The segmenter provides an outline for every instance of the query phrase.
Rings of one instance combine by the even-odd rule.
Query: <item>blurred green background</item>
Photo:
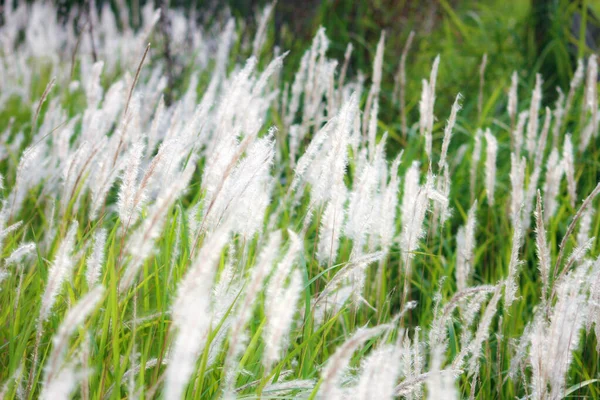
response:
[[[568,88],[578,58],[586,57],[600,49],[600,0],[567,1],[563,0],[488,0],[482,1],[432,0],[428,1],[400,0],[316,0],[291,1],[279,0],[275,9],[271,38],[282,49],[291,51],[286,62],[287,79],[296,71],[299,61],[319,26],[324,26],[331,42],[330,56],[342,61],[347,43],[352,43],[354,48],[349,75],[362,71],[369,79],[376,46],[383,29],[386,33],[381,109],[380,118],[386,128],[398,130],[398,107],[392,100],[394,81],[403,47],[411,30],[416,34],[407,62],[407,107],[410,122],[418,120],[418,104],[421,88],[421,80],[428,77],[433,60],[439,53],[441,60],[437,84],[436,108],[449,111],[457,92],[464,94],[462,117],[471,116],[472,125],[482,126],[494,124],[493,117],[503,113],[512,70],[519,73],[521,98],[528,102],[529,94],[533,87],[536,73],[542,73],[544,80],[543,105],[553,105],[557,95],[556,87]],[[257,11],[265,2],[230,0],[230,6],[233,14],[241,18],[257,15]],[[477,121],[477,97],[479,82],[479,68],[484,53],[488,58],[485,80],[482,120]]]
[[[323,25],[331,42],[329,56],[342,61],[348,42],[354,47],[349,70],[350,77],[361,70],[369,79],[376,45],[383,29],[386,33],[383,85],[380,118],[385,125],[398,124],[397,105],[391,101],[394,87],[394,79],[405,43],[410,31],[414,29],[416,36],[407,60],[407,108],[410,120],[415,121],[418,117],[418,101],[421,89],[421,80],[428,76],[433,60],[438,53],[441,58],[437,90],[436,107],[449,110],[457,92],[464,94],[463,117],[476,111],[479,80],[479,66],[484,53],[488,56],[485,80],[483,111],[479,126],[493,122],[486,117],[498,114],[497,107],[505,107],[502,99],[509,87],[511,71],[518,70],[520,77],[520,92],[529,91],[533,88],[536,73],[541,72],[544,78],[544,105],[552,105],[556,97],[556,86],[567,87],[574,71],[577,59],[598,51],[600,46],[600,0],[480,0],[278,0],[269,30],[269,40],[264,49],[276,47],[290,52],[285,64],[284,76],[288,81],[297,69],[300,58],[309,45],[318,28]],[[251,0],[231,0],[227,1],[170,1],[169,6],[182,7],[205,21],[212,20],[206,16],[217,15],[228,5],[232,14],[245,22],[246,28],[252,32],[262,8],[270,2]],[[137,0],[128,0],[129,7],[138,8]]]
[[[383,29],[386,34],[380,117],[382,123],[393,130],[399,122],[397,105],[392,101],[395,76],[403,47],[411,29],[416,35],[407,60],[407,112],[411,121],[417,120],[422,79],[428,76],[433,59],[439,54],[441,58],[437,87],[436,107],[449,110],[457,92],[464,95],[462,116],[477,116],[477,97],[479,82],[479,66],[484,53],[488,56],[485,81],[482,116],[473,125],[489,125],[505,105],[504,98],[509,86],[511,71],[518,71],[520,78],[520,93],[528,93],[533,87],[536,72],[542,73],[544,80],[543,105],[553,105],[556,95],[556,86],[567,88],[578,60],[600,49],[600,0],[483,0],[278,0],[271,19],[265,53],[277,46],[283,51],[290,50],[284,66],[285,81],[290,81],[298,66],[299,61],[320,25],[324,27],[331,42],[329,56],[342,61],[347,44],[351,42],[354,48],[348,73],[350,77],[361,71],[369,80],[376,45]],[[153,6],[183,7],[190,17],[209,24],[230,13],[242,23],[238,30],[253,35],[260,12],[271,1],[257,0],[223,0],[219,1],[157,0]],[[110,4],[115,11],[127,6],[131,22],[135,25],[135,15],[146,2],[142,0],[110,0]],[[67,14],[74,5],[99,7],[106,2],[74,1],[59,1],[63,13]],[[250,55],[239,51],[235,56],[241,60]],[[263,54],[268,61],[272,54]]]

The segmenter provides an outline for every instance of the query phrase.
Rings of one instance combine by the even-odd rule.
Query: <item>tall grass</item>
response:
[[[345,61],[329,58],[330,37],[320,28],[290,81],[281,81],[288,54],[270,47],[266,38],[273,7],[263,10],[254,37],[237,20],[220,16],[204,28],[178,10],[166,10],[169,29],[156,30],[161,13],[145,5],[141,26],[135,29],[105,6],[99,14],[91,8],[87,27],[75,35],[72,22],[60,24],[52,4],[34,3],[5,9],[6,22],[1,28],[0,85],[2,200],[0,215],[0,398],[294,398],[351,399],[422,398],[561,398],[576,394],[598,399],[598,355],[600,327],[600,259],[594,237],[600,229],[597,212],[598,105],[596,56],[580,62],[570,87],[551,108],[543,108],[542,75],[528,88],[520,71],[507,71],[500,93],[487,100],[486,55],[481,62],[478,91],[453,95],[452,109],[436,107],[438,72],[445,57],[431,58],[430,71],[407,77],[412,35],[399,62],[397,125],[381,124],[383,70],[386,35],[382,32],[369,76],[347,73],[352,46],[348,46]],[[409,99],[405,81],[422,79],[421,99]],[[464,100],[478,105],[476,117],[462,107]],[[419,101],[419,120],[405,109]],[[159,54],[166,39],[170,57]]]

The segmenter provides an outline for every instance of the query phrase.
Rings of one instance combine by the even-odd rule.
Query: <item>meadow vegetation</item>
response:
[[[520,70],[528,58],[517,51],[520,38],[469,35],[477,29],[446,1],[439,2],[448,15],[431,37],[439,39],[439,49],[422,38],[417,29],[403,36],[401,47],[383,30],[371,44],[318,28],[309,43],[282,48],[274,45],[273,3],[258,11],[253,24],[222,10],[209,18],[192,18],[181,10],[143,6],[136,24],[124,7],[117,14],[108,6],[87,9],[87,20],[75,9],[62,21],[52,3],[5,5],[0,45],[0,399],[242,398],[377,399],[599,398],[600,278],[598,194],[600,153],[597,56],[585,44],[572,70],[568,63],[548,80],[536,69]],[[490,35],[520,25],[527,9],[516,9],[515,20],[486,33]],[[480,43],[511,51],[503,61],[487,53]],[[458,69],[462,47],[478,56],[468,58],[471,68]],[[320,19],[330,12],[324,2]],[[360,62],[367,47],[369,63]]]

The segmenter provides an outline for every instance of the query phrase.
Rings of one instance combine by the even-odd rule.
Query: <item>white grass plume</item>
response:
[[[271,294],[268,290],[267,295],[276,296],[271,298],[267,303],[267,308],[269,315],[265,329],[265,339],[266,347],[264,360],[265,366],[269,367],[273,364],[281,359],[282,355],[288,344],[291,332],[294,316],[297,310],[297,306],[303,287],[303,283],[300,272],[297,269],[292,272],[289,284],[286,288],[279,288],[279,292],[273,293],[277,290],[274,287]],[[270,285],[269,290],[273,288]]]
[[[45,400],[66,400],[71,398],[71,394],[75,389],[79,380],[80,380],[82,374],[77,372],[74,365],[72,363],[62,367],[53,380],[43,387],[40,394],[40,399]]]
[[[471,352],[471,356],[468,367],[468,375],[472,376],[478,372],[480,367],[481,357],[484,342],[488,340],[490,332],[489,330],[492,320],[496,313],[498,304],[502,294],[501,285],[498,285],[493,295],[484,312],[476,332],[473,340],[469,344],[469,351]]]
[[[541,166],[544,159],[548,135],[552,118],[552,113],[549,107],[545,107],[545,117],[541,132],[536,144],[536,149],[537,155],[534,161],[534,168],[538,168]]]
[[[579,228],[576,239],[578,246],[584,246],[589,240],[591,236],[590,234],[591,230],[591,226],[595,215],[595,209],[590,205],[584,210],[581,218],[579,222]]]
[[[302,245],[301,241],[295,233],[288,231],[290,236],[290,247],[282,260],[277,266],[270,280],[266,290],[265,309],[267,317],[267,321],[264,332],[265,344],[266,342],[264,363],[266,368],[269,368],[280,359],[282,351],[286,346],[294,316],[297,310],[296,308],[302,288],[302,281],[300,273],[297,269],[292,270],[294,264],[296,260],[301,253]],[[291,275],[290,281],[287,287],[284,286],[286,278]]]
[[[33,253],[36,249],[35,243],[27,242],[29,243],[23,243],[8,256],[4,261],[4,265],[10,265],[19,262]]]
[[[219,260],[223,246],[227,243],[230,234],[226,229],[222,228],[213,233],[206,241],[202,248],[198,253],[187,273],[179,285],[177,297],[172,306],[173,328],[177,333],[170,352],[170,358],[177,361],[169,364],[166,374],[165,391],[167,398],[180,398],[184,392],[185,386],[192,375],[196,360],[206,341],[211,322],[211,304],[210,293],[216,268],[215,264]],[[198,315],[200,311],[202,315]]]
[[[444,370],[441,368],[444,356],[444,347],[434,344],[431,351],[432,355],[430,370],[425,378],[427,390],[427,398],[431,400],[440,399],[454,400],[459,398],[455,384],[455,378],[452,372]]]
[[[139,141],[133,145],[128,154],[123,173],[121,186],[118,197],[118,204],[119,216],[124,226],[129,226],[129,221],[133,214],[139,212],[135,208],[135,196],[140,165],[142,160],[144,148],[143,142]]]
[[[552,310],[548,321],[539,312],[536,316],[531,336],[530,363],[532,367],[532,394],[535,399],[549,398],[554,399],[562,398],[565,394],[567,372],[573,359],[572,354],[577,347],[580,337],[580,331],[587,318],[587,310],[584,293],[589,285],[586,281],[586,275],[583,267],[568,274],[558,285],[556,289],[557,301]]]
[[[567,181],[567,187],[571,205],[571,207],[575,208],[575,203],[577,199],[577,190],[575,178],[575,173],[573,145],[571,139],[571,134],[566,134],[563,147],[563,166],[565,174]]]
[[[474,137],[474,144],[473,151],[471,155],[470,181],[471,202],[473,202],[476,196],[477,176],[481,154],[481,141],[482,131],[478,128]]]
[[[438,163],[438,169],[441,170],[443,165],[446,163],[446,158],[448,149],[452,135],[452,132],[455,124],[458,111],[462,108],[461,104],[459,102],[462,97],[460,93],[456,97],[451,110],[451,113],[446,126],[444,130],[444,134],[441,151],[440,159]]]
[[[547,160],[545,182],[543,187],[544,193],[544,210],[545,208],[544,222],[548,222],[550,218],[554,215],[558,206],[557,197],[560,190],[560,186],[564,172],[564,163],[561,162],[559,153],[557,149],[553,148]]]
[[[37,180],[35,177],[35,170],[41,162],[42,152],[41,146],[37,146],[33,145],[24,150],[21,156],[17,169],[15,183],[9,199],[9,206],[11,215],[15,214],[19,211],[28,191]]]
[[[530,157],[533,157],[538,135],[538,116],[542,98],[542,79],[541,74],[536,74],[535,86],[532,94],[527,127],[526,144],[526,148]]]
[[[367,235],[371,233],[371,229],[376,211],[373,206],[378,192],[378,175],[377,166],[383,157],[382,153],[383,143],[381,143],[377,146],[378,150],[372,162],[366,162],[364,166],[358,172],[353,189],[349,196],[349,201],[347,214],[348,218],[344,227],[344,233],[353,240],[355,248],[360,251],[364,245]]]
[[[564,103],[565,105],[565,97],[563,91],[557,86],[557,94],[558,94],[553,113],[555,123],[554,123],[552,135],[552,148],[558,147],[558,141],[561,130],[562,123],[565,116]]]
[[[359,400],[382,399],[380,400],[393,399],[396,382],[401,373],[401,368],[400,357],[402,349],[397,345],[383,345],[372,351],[364,360],[361,364],[361,370],[357,387],[348,389],[353,397]]]
[[[437,77],[439,66],[440,58],[438,54],[434,60],[431,71],[429,81],[423,80],[423,89],[419,107],[420,113],[420,129],[421,133],[425,138],[425,151],[430,160],[432,156],[432,135],[434,119],[435,91]]]
[[[517,281],[519,272],[519,268],[523,263],[523,261],[519,259],[519,253],[522,242],[522,225],[519,223],[513,227],[513,232],[511,252],[508,269],[508,276],[505,282],[505,286],[504,309],[507,310],[516,299],[516,292],[519,285]]]
[[[393,162],[390,168],[390,179],[388,184],[384,189],[381,195],[381,211],[378,220],[375,225],[379,227],[379,236],[382,249],[387,252],[392,245],[396,234],[396,219],[397,215],[400,178],[398,176],[398,168],[402,158],[403,152],[401,152]]]
[[[333,199],[329,200],[321,217],[321,225],[319,235],[318,249],[316,255],[319,262],[323,264],[332,263],[336,260],[338,252],[339,244],[346,212],[344,206],[346,199],[345,190],[336,195]]]
[[[510,174],[511,188],[510,215],[512,226],[515,227],[521,223],[521,212],[522,206],[525,200],[524,184],[526,161],[525,157],[518,158],[518,157],[515,153],[511,153],[511,169]]]
[[[42,298],[40,312],[40,322],[46,321],[49,317],[57,296],[60,291],[62,284],[68,277],[73,267],[73,260],[71,254],[74,248],[78,225],[78,221],[73,221],[66,235],[58,249],[48,273],[48,281]]]
[[[342,374],[348,365],[354,352],[367,341],[390,328],[386,325],[380,325],[372,328],[359,328],[353,335],[337,348],[335,352],[328,360],[321,374],[322,383],[319,389],[319,394],[320,398],[326,399],[335,397],[340,389],[338,385]]]
[[[578,59],[577,63],[577,67],[575,71],[572,79],[570,83],[569,90],[565,104],[564,115],[568,116],[574,101],[575,95],[578,89],[584,81],[585,73],[585,65],[583,59]]]
[[[87,260],[86,279],[89,287],[95,286],[99,279],[101,274],[101,269],[104,262],[105,254],[105,247],[107,235],[107,230],[101,228],[94,233],[94,243],[92,251]]]
[[[406,257],[411,258],[414,256],[413,252],[417,249],[419,240],[423,237],[425,233],[423,227],[424,218],[429,205],[428,190],[427,185],[419,185],[419,164],[414,161],[405,175],[403,200],[401,205],[402,219],[402,230],[400,238],[401,247]]]
[[[349,135],[358,105],[355,93],[342,107],[339,113],[338,124],[331,137],[331,147],[324,161],[323,168],[319,173],[319,179],[316,186],[314,186],[311,195],[313,200],[319,202],[336,195],[335,189],[341,187],[348,162],[348,155]]]
[[[476,242],[475,236],[475,232],[477,224],[476,220],[477,202],[476,200],[469,210],[466,224],[460,228],[457,234],[457,242],[456,247],[457,251],[456,270],[455,270],[457,285],[457,289],[461,291],[467,288],[469,280],[473,271],[473,254]]]
[[[335,296],[339,294],[339,289],[344,290],[349,286],[343,284],[347,279],[354,280],[364,277],[364,271],[369,265],[382,259],[384,255],[383,251],[376,252],[362,255],[352,254],[350,259],[332,278],[314,301],[315,304],[325,301],[329,302],[332,296]],[[354,300],[361,300],[360,295],[362,287],[353,286],[351,294]],[[342,296],[344,302],[346,298]]]
[[[489,205],[492,206],[494,205],[494,199],[496,180],[496,161],[498,146],[496,139],[489,129],[486,129],[485,133],[486,143],[486,184],[487,200]]]
[[[441,308],[441,295],[438,290],[435,297],[434,319],[433,319],[428,338],[431,347],[439,345],[443,346],[443,353],[447,347],[448,341],[447,324],[451,321],[453,312],[458,308],[463,301],[483,292],[487,293],[494,292],[496,288],[495,286],[487,285],[482,285],[480,286],[470,287],[462,291],[458,292]]]
[[[598,97],[597,86],[598,70],[597,57],[595,54],[591,54],[588,59],[587,74],[586,88],[585,109],[591,111],[591,121],[593,132],[593,137],[597,137],[598,129]]]
[[[195,164],[192,157],[188,162],[186,168],[178,175],[163,189],[151,208],[148,210],[148,214],[140,226],[131,235],[126,245],[127,252],[132,255],[132,259],[124,272],[119,285],[119,290],[122,292],[131,286],[144,260],[152,255],[156,250],[154,243],[157,238],[161,235],[167,214],[171,206],[187,187],[190,180],[195,169]]]
[[[524,112],[519,113],[517,122],[512,132],[512,136],[513,150],[518,157],[520,156],[523,145],[524,138],[523,135],[526,123],[528,119],[529,115],[527,111],[522,111]]]
[[[224,364],[226,381],[224,385],[225,396],[232,390],[233,381],[238,371],[236,365],[239,354],[243,351],[246,341],[245,329],[248,322],[252,316],[253,311],[256,305],[256,300],[266,278],[272,267],[273,263],[281,244],[281,232],[277,231],[272,233],[267,244],[261,251],[258,257],[256,264],[252,270],[243,294],[240,301],[236,314],[232,322],[229,334],[229,346]]]
[[[544,224],[544,218],[542,204],[542,198],[538,189],[537,196],[537,202],[535,214],[536,224],[536,251],[538,258],[540,272],[542,283],[542,303],[545,304],[549,287],[549,280],[551,265],[550,251],[546,236],[546,232]]]
[[[252,45],[252,54],[257,58],[264,44],[266,36],[267,24],[274,8],[277,2],[272,2],[264,7],[261,13],[257,29]]]
[[[517,114],[518,106],[518,74],[515,70],[511,76],[511,84],[508,95],[507,111],[510,119],[511,119],[511,125],[514,126],[515,120]]]
[[[68,311],[52,341],[53,343],[53,348],[45,365],[45,373],[43,386],[47,387],[52,385],[53,381],[59,377],[61,369],[65,366],[65,357],[70,337],[75,331],[84,321],[87,316],[95,309],[98,303],[102,299],[105,289],[101,286],[97,286],[79,300],[79,302]]]

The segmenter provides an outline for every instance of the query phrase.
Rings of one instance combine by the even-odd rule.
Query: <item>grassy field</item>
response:
[[[4,8],[0,61],[0,399],[242,398],[369,399],[600,398],[600,278],[598,194],[600,155],[597,50],[584,37],[597,21],[598,4],[583,0],[583,8],[561,0],[542,13],[527,2],[490,1],[483,5],[439,0],[429,9],[415,10],[411,2],[322,2],[305,21],[292,21],[294,9],[286,2],[245,15],[243,9],[216,9],[195,19],[183,10],[145,7],[135,16],[126,8],[76,9],[61,20],[54,5],[39,3]],[[536,17],[552,23],[543,37],[531,27]],[[571,18],[581,18],[580,29],[574,31]]]

